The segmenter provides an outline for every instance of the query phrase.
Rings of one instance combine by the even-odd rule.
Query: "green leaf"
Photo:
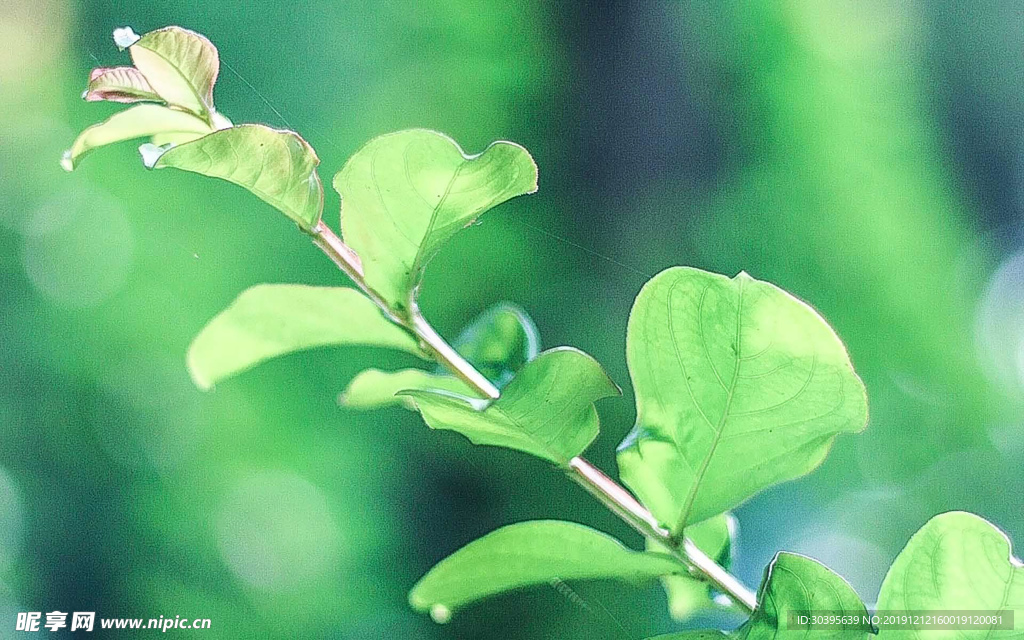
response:
[[[465,327],[453,344],[454,348],[487,378],[499,388],[503,388],[526,363],[537,357],[540,346],[539,333],[531,318],[518,306],[505,302],[501,302],[487,309]]]
[[[310,145],[296,133],[254,124],[244,124],[218,131],[194,141],[170,149],[156,159],[154,168],[172,167],[226,180],[243,187],[281,211],[306,231],[312,230],[319,221],[323,206],[323,190],[316,168],[320,160]]]
[[[881,586],[877,607],[881,611],[930,610],[1013,610],[1018,618],[1024,614],[1024,565],[1012,555],[1011,543],[1003,532],[981,517],[965,512],[949,512],[934,517],[915,534],[894,561]],[[970,629],[956,631],[957,638],[987,638],[1020,637],[1021,624],[1018,620],[1015,630]],[[919,630],[882,629],[879,635],[888,640],[903,638],[914,640],[924,635]]]
[[[65,152],[61,165],[67,171],[73,170],[81,157],[94,149],[114,143],[141,137],[157,136],[163,134],[179,134],[204,135],[214,131],[208,124],[193,115],[156,104],[140,104],[114,114],[104,122],[88,127],[76,139],[69,150]]]
[[[168,104],[185,109],[210,122],[214,110],[213,90],[219,71],[219,57],[216,47],[202,35],[180,27],[172,26],[147,33],[128,47],[135,66],[142,74],[155,92]]]
[[[823,461],[838,433],[862,431],[868,418],[865,391],[838,337],[813,309],[780,289],[742,273],[732,279],[690,268],[672,268],[659,274],[644,286],[631,311],[627,336],[627,358],[637,402],[637,424],[619,448],[618,459],[622,477],[660,520],[676,529],[735,507],[765,487],[809,473]]]
[[[208,389],[218,382],[271,358],[310,348],[339,345],[366,345],[392,348],[420,355],[416,340],[409,334],[385,318],[371,300],[355,289],[282,284],[262,284],[246,290],[227,308],[211,320],[191,344],[188,355],[188,366],[193,379],[200,388]]]
[[[509,303],[499,303],[486,310],[465,327],[454,343],[456,350],[499,388],[504,387],[524,364],[537,356],[539,349],[539,335],[533,322],[523,310]],[[357,375],[339,398],[340,403],[350,408],[371,409],[393,404],[416,410],[411,398],[395,396],[398,392],[406,390],[440,390],[481,399],[481,395],[459,379],[439,367],[435,373],[414,369],[391,372],[369,369]]]
[[[566,580],[599,579],[613,579],[636,582],[685,571],[685,567],[672,557],[658,553],[633,551],[623,546],[621,542],[599,531],[571,522],[542,520],[514,524],[501,528],[470,543],[435,565],[412,589],[409,596],[410,605],[417,611],[430,613],[436,622],[446,622],[454,611],[475,601],[497,594],[533,585],[556,584]]]
[[[815,560],[796,554],[779,552],[767,569],[765,577],[758,591],[758,607],[752,616],[735,634],[739,640],[785,640],[789,638],[835,638],[843,640],[863,640],[870,634],[870,625],[852,624],[844,628],[832,630],[791,629],[787,619],[789,611],[825,611],[866,617],[867,611],[859,596],[845,580]]]
[[[592,357],[576,349],[561,347],[544,352],[523,367],[503,391],[499,399],[490,402],[447,392],[419,390],[412,390],[401,393],[414,400],[425,421],[431,428],[454,430],[469,438],[474,444],[500,446],[520,450],[561,465],[567,465],[570,459],[582,453],[599,433],[598,415],[593,403],[598,399],[620,394],[619,389]]]
[[[390,405],[401,405],[412,410],[416,408],[409,398],[395,395],[401,391],[416,390],[438,390],[466,396],[479,397],[477,393],[461,380],[452,376],[435,374],[417,369],[409,369],[393,372],[387,372],[375,369],[367,369],[356,376],[339,398],[339,402],[347,407],[355,409],[373,409]]]
[[[97,68],[91,72],[87,88],[83,95],[83,99],[87,101],[107,101],[129,103],[144,101],[153,101],[162,102],[142,73],[133,67],[116,67],[112,68]]]
[[[494,142],[478,155],[467,156],[455,142],[442,134],[427,130],[408,130],[381,136],[371,141],[354,154],[335,177],[333,183],[342,198],[342,227],[344,239],[361,257],[367,283],[398,313],[408,315],[410,302],[426,264],[447,240],[491,208],[515,196],[534,192],[537,188],[537,169],[529,153],[521,146],[508,142]]]
[[[679,621],[687,620],[697,613],[715,606],[711,587],[707,582],[688,575],[664,576],[661,581],[667,596],[669,611],[673,619]],[[727,569],[731,563],[736,527],[736,522],[732,514],[727,512],[686,528],[685,535],[718,564]],[[665,552],[664,547],[653,540],[647,540],[647,549]]]

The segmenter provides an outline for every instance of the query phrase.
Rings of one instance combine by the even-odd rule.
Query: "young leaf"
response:
[[[644,286],[631,311],[627,336],[627,358],[637,402],[637,424],[620,447],[618,459],[622,477],[659,519],[677,529],[733,508],[765,487],[809,473],[824,459],[838,433],[862,431],[867,419],[866,391],[851,365],[844,347],[827,323],[810,307],[776,287],[742,273],[732,279],[690,268],[672,268],[659,274]]]
[[[563,347],[544,352],[523,367],[503,391],[499,399],[490,402],[442,391],[416,390],[403,391],[400,395],[412,398],[430,428],[454,430],[469,438],[474,444],[500,446],[520,450],[561,465],[567,465],[570,459],[582,453],[599,433],[598,415],[593,403],[598,399],[620,394],[619,390],[593,357],[575,349]]]
[[[877,605],[879,611],[934,610],[1012,610],[1017,616],[1024,615],[1024,565],[1012,556],[1011,543],[1005,534],[983,518],[966,512],[949,512],[934,517],[916,533],[897,557],[882,583]],[[955,636],[965,638],[980,638],[1020,637],[1021,624],[1017,621],[1015,630],[970,629],[957,631]],[[923,636],[919,630],[883,629],[879,633],[885,640],[914,639]]]
[[[87,101],[108,101],[126,103],[130,103],[142,101],[151,101],[162,102],[161,98],[157,95],[144,76],[135,67],[116,67],[112,68],[97,68],[91,72],[88,85],[82,97]]]
[[[268,359],[308,348],[338,345],[366,345],[393,348],[420,355],[417,342],[411,335],[385,318],[371,300],[355,289],[281,284],[263,284],[247,289],[227,308],[209,322],[191,344],[188,355],[188,366],[193,379],[200,388],[207,389],[219,381],[246,370]]]
[[[410,409],[415,409],[411,399],[396,394],[402,391],[415,390],[438,390],[466,396],[478,397],[475,391],[459,379],[453,376],[436,374],[417,369],[408,369],[395,372],[387,372],[376,369],[367,369],[356,376],[339,398],[339,402],[347,407],[355,409],[373,409],[394,404],[405,406]]]
[[[361,257],[367,282],[396,312],[405,313],[426,264],[448,239],[489,209],[515,196],[534,192],[537,188],[537,169],[529,153],[521,146],[508,142],[494,142],[478,155],[467,156],[455,142],[442,134],[427,130],[408,130],[381,136],[371,141],[354,154],[335,177],[333,183],[342,198],[342,227],[344,239]]]
[[[453,347],[499,388],[504,387],[524,365],[538,355],[540,346],[539,332],[532,320],[524,310],[510,303],[502,302],[487,309],[465,327],[453,343]]]
[[[218,131],[194,141],[171,148],[155,160],[154,168],[172,167],[226,180],[243,187],[281,211],[306,231],[312,230],[319,221],[323,206],[323,190],[316,168],[320,160],[310,145],[296,133],[254,124],[244,124]]]
[[[524,364],[537,356],[539,349],[539,335],[534,324],[527,314],[515,305],[503,302],[490,307],[465,327],[454,343],[455,349],[499,388],[504,387]],[[434,373],[412,369],[391,373],[370,369],[356,376],[339,398],[340,403],[350,408],[367,409],[394,404],[415,410],[415,406],[409,398],[397,397],[396,393],[405,390],[440,390],[477,398],[482,397],[465,383],[441,369]]]
[[[661,581],[668,600],[669,612],[674,620],[685,621],[700,611],[715,607],[710,586],[706,581],[688,575],[664,576]],[[727,512],[686,528],[685,533],[695,545],[724,568],[728,568],[731,562],[736,528],[735,517]],[[656,551],[664,551],[664,547],[649,539],[646,548]]]
[[[870,632],[870,625],[854,623],[839,629],[809,631],[805,629],[794,629],[789,626],[788,615],[790,611],[832,612],[854,616],[862,620],[867,611],[859,596],[845,580],[815,560],[796,554],[779,552],[769,566],[758,592],[758,607],[749,620],[734,634],[738,640],[784,640],[809,637],[813,633],[815,638],[836,638],[840,640],[865,640]]]
[[[142,74],[155,92],[168,104],[186,109],[209,122],[213,111],[213,88],[219,72],[219,59],[217,49],[205,36],[180,27],[172,26],[148,32],[128,47],[135,66]]]
[[[211,127],[194,115],[155,104],[140,104],[114,114],[104,122],[88,127],[76,139],[69,150],[65,153],[61,163],[65,170],[72,171],[77,165],[80,158],[92,150],[110,144],[136,138],[154,136],[165,134],[188,134],[201,136],[211,132]]]
[[[533,585],[549,584],[562,580],[609,579],[637,582],[666,575],[685,572],[686,568],[670,556],[658,553],[632,551],[610,536],[585,526],[565,521],[532,521],[506,526],[468,544],[440,562],[418,581],[409,594],[410,605],[417,611],[430,613],[436,622],[446,622],[454,611],[475,601],[497,594]]]

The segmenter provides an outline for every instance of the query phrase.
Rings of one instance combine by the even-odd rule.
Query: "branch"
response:
[[[578,456],[570,460],[568,471],[569,477],[644,537],[657,541],[690,568],[691,572],[702,578],[726,595],[749,614],[757,608],[756,594],[696,546],[690,539],[683,537],[679,540],[660,524],[648,510],[626,489],[582,457]],[[334,232],[321,221],[313,230],[313,242],[367,295],[395,322],[410,331],[428,347],[437,361],[486,398],[497,399],[501,393],[496,387],[448,344],[413,306],[410,322],[402,321],[385,302],[366,285],[359,258]]]

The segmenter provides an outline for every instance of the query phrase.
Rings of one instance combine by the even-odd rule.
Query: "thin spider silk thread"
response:
[[[650,280],[652,275],[599,252],[542,228],[521,220],[512,220],[526,228],[600,259],[640,276]],[[254,93],[281,121],[288,128],[295,129],[291,123],[274,104],[232,66],[226,62],[221,61],[225,67]],[[558,593],[577,606],[589,611],[593,611],[585,599],[558,578],[554,578],[550,584]],[[603,603],[593,600],[599,610],[613,622],[626,637],[630,637],[628,630],[622,624]],[[314,130],[318,137],[337,150],[341,150],[330,138]],[[473,460],[464,457],[462,458],[479,472],[483,473],[483,469]]]
[[[519,219],[510,219],[513,223],[518,224],[540,234],[621,268],[646,279],[652,278],[653,274],[646,272],[621,261],[538,226]],[[293,125],[273,103],[231,65],[225,61],[221,61],[223,65],[263,102],[280,120],[289,129],[296,129]],[[340,147],[327,136],[322,134],[317,130],[310,128],[320,140],[327,142],[335,150],[341,151]]]

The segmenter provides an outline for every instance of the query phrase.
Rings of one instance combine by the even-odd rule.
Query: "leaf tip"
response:
[[[61,167],[64,171],[69,172],[73,171],[75,167],[74,160],[71,150],[64,150],[60,162]]]
[[[153,169],[162,155],[170,149],[172,145],[170,143],[160,146],[150,143],[143,143],[138,149],[144,165],[147,169]]]
[[[130,27],[127,26],[114,29],[112,36],[116,46],[122,51],[136,43],[136,42],[142,38]]]
[[[213,389],[214,385],[213,381],[207,378],[203,373],[200,366],[196,363],[196,357],[194,349],[190,348],[186,360],[186,367],[193,383],[200,391],[209,391]]]
[[[434,622],[438,624],[445,624],[450,621],[452,614],[451,609],[442,604],[433,604],[429,610],[429,615]]]

